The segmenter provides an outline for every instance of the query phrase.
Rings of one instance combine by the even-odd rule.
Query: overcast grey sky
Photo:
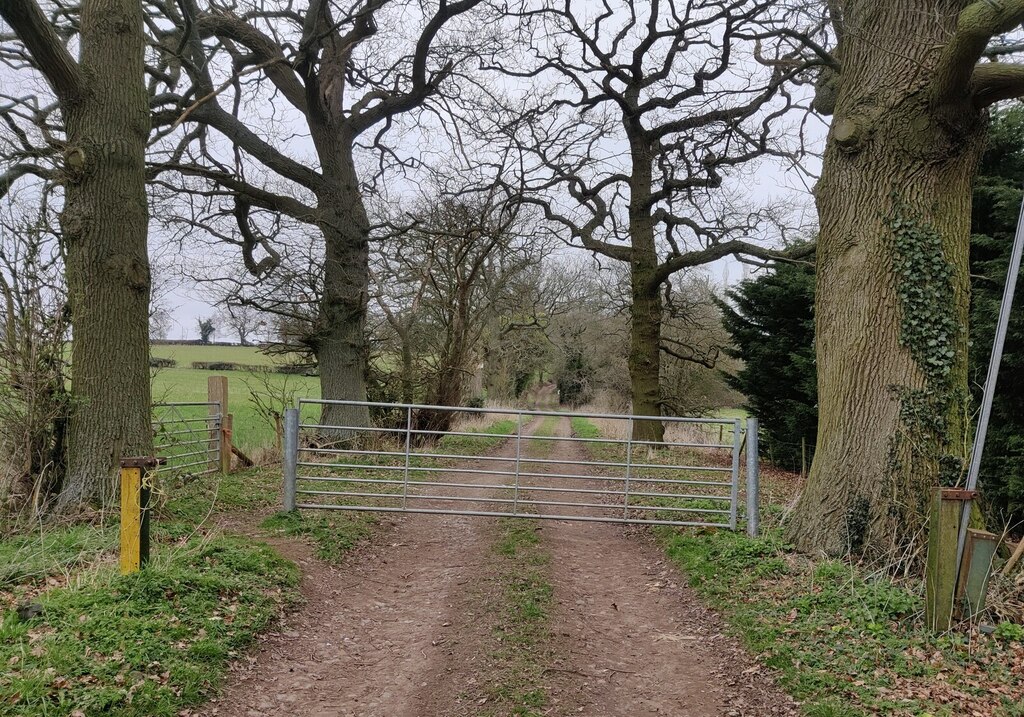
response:
[[[790,223],[810,232],[816,223],[810,191],[820,163],[811,156],[800,171],[777,160],[763,160],[752,170],[730,178],[727,190],[746,206],[755,207],[782,202],[792,208]],[[316,166],[316,156],[301,116],[272,92],[266,91],[265,96],[248,96],[242,104],[242,118],[277,147],[291,156]],[[175,276],[173,268],[162,278],[173,285],[161,300],[174,318],[169,339],[197,337],[197,319],[215,314],[215,289]],[[186,242],[184,255],[178,256],[178,245],[168,242],[169,231],[160,223],[163,207],[155,206],[151,237],[151,253],[161,256],[157,266],[176,262],[193,266],[206,265],[211,272],[231,263],[233,255],[229,250],[200,241]],[[394,135],[402,137],[397,149],[408,154],[421,154],[436,163],[459,162],[447,143],[447,133],[438,132],[437,117],[428,117],[424,122],[416,117],[404,120]],[[403,44],[393,39],[395,34],[407,33],[412,40],[417,31],[416,22],[403,15],[400,22],[387,23],[380,33],[359,50],[366,53],[393,52]],[[34,93],[45,97],[49,94],[42,80],[32,72],[1,70],[0,81],[8,93]],[[724,259],[705,268],[713,281],[735,283],[744,276],[743,266],[734,259]],[[816,152],[823,146],[826,126],[820,119],[811,117],[805,125],[806,148]],[[405,185],[396,179],[390,189],[393,200],[414,192],[420,178],[412,177]],[[734,60],[738,76],[765,69],[750,59],[740,56]],[[257,163],[250,162],[246,172],[249,181],[275,182]],[[231,76],[232,68],[226,63],[211,68],[215,81],[220,82]],[[621,141],[612,139],[604,153],[609,158],[625,155]],[[536,89],[527,82],[518,85],[504,84],[501,90],[529,94]],[[228,165],[232,163],[230,147],[222,141],[221,150]],[[230,340],[234,337],[221,330],[217,339]],[[227,107],[231,101],[229,91],[221,98]],[[797,88],[797,92],[810,92],[809,88]],[[793,117],[794,124],[799,124],[801,117]]]

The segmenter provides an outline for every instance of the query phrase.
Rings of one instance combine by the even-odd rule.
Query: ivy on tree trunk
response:
[[[818,109],[833,114],[821,179],[815,193],[821,226],[817,250],[817,345],[820,421],[815,456],[808,482],[789,528],[789,538],[804,551],[844,554],[852,550],[913,561],[922,545],[927,499],[930,487],[957,481],[969,443],[967,413],[967,322],[969,298],[968,256],[972,182],[984,144],[987,105],[1024,92],[1024,67],[1000,62],[979,63],[991,39],[1024,21],[1024,1],[930,2],[903,0],[882,6],[872,0],[851,0],[830,5],[837,42],[834,59],[819,81]]]

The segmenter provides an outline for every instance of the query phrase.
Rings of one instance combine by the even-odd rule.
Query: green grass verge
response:
[[[778,670],[781,686],[801,703],[806,717],[859,717],[878,714],[896,717],[957,717],[975,714],[997,717],[1024,717],[1024,705],[1020,698],[1020,681],[1024,671],[1024,632],[1001,628],[994,636],[952,634],[936,638],[923,626],[923,588],[920,581],[895,581],[886,574],[870,574],[849,563],[834,560],[815,562],[793,554],[780,538],[779,528],[769,528],[758,541],[727,530],[654,527],[669,557],[684,571],[697,593],[722,614],[730,628],[768,666]],[[599,430],[584,419],[574,419],[573,432],[582,437],[599,438]],[[609,448],[600,443],[589,443],[592,453],[605,459]],[[768,506],[762,513],[778,522],[781,506]]]
[[[513,519],[501,520],[499,537],[494,547],[499,558],[497,578],[501,587],[500,622],[495,632],[499,645],[493,658],[497,669],[485,689],[488,702],[479,713],[481,717],[501,716],[524,717],[541,717],[547,702],[547,695],[543,688],[544,666],[539,653],[548,636],[547,624],[553,598],[553,588],[546,575],[551,556],[541,543],[536,522]]]
[[[593,459],[605,461],[624,461],[626,452],[626,446],[617,443],[600,441],[602,442],[588,442],[584,444]],[[576,437],[586,439],[597,439],[602,437],[599,428],[587,418],[577,417],[572,417],[570,421],[572,433]]]
[[[46,591],[37,598],[43,614],[23,621],[14,610],[6,611],[0,623],[0,716],[108,714],[126,717],[173,717],[185,706],[203,702],[219,684],[229,659],[246,646],[297,594],[298,573],[295,567],[264,546],[245,540],[222,538],[193,540],[178,549],[158,550],[153,563],[135,576],[120,576],[113,565],[105,565],[81,578],[77,585]]]
[[[668,555],[688,574],[691,585],[723,614],[733,629],[768,666],[778,669],[782,686],[803,704],[807,717],[855,716],[873,714],[949,717],[974,714],[1014,717],[1024,714],[1018,692],[1024,645],[997,636],[931,635],[921,620],[923,604],[919,583],[897,583],[885,576],[875,577],[862,574],[856,567],[841,561],[812,562],[791,556],[775,531],[756,541],[728,531],[689,533],[659,529]]]
[[[48,527],[37,532],[16,535],[0,540],[0,590],[11,589],[24,583],[36,581],[57,575],[68,575],[99,560],[113,549],[118,539],[117,526],[82,524],[55,530]]]
[[[47,528],[43,533],[12,536],[0,541],[0,559],[4,567],[0,584],[0,716],[105,714],[109,715],[169,717],[212,696],[226,669],[228,660],[249,644],[281,611],[298,599],[296,567],[256,541],[209,533],[209,516],[225,510],[254,511],[277,502],[281,477],[274,471],[247,471],[225,476],[163,481],[158,485],[152,522],[152,561],[141,573],[125,577],[117,570],[118,526],[114,517],[92,524]],[[30,603],[41,606],[42,614],[23,621],[14,607]]]
[[[315,544],[315,554],[319,559],[336,564],[340,562],[347,552],[369,536],[374,527],[379,523],[379,518],[372,513],[336,511],[331,517],[301,514],[297,511],[287,512],[281,511],[263,521],[262,526],[266,530],[289,536],[302,536],[310,538]]]
[[[601,437],[600,431],[591,421],[586,418],[578,417],[572,417],[570,420],[572,430],[574,435],[581,438],[592,439]]]
[[[530,457],[539,458],[543,458],[548,456],[554,448],[555,441],[544,439],[554,436],[558,422],[562,419],[554,416],[547,416],[543,420],[538,428],[532,434],[533,438],[525,442],[527,453]]]
[[[0,591],[6,591],[16,599],[23,593],[42,587],[47,578],[60,578],[61,582],[81,571],[115,559],[118,548],[119,528],[116,512],[97,516],[94,522],[65,525],[17,526],[22,532],[0,537]],[[191,535],[214,513],[232,510],[248,512],[261,510],[278,502],[281,489],[280,473],[273,470],[252,469],[223,476],[215,475],[187,479],[172,477],[158,481],[153,500],[152,534],[156,551],[158,545],[178,541]]]

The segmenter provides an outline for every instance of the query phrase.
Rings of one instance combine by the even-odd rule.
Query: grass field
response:
[[[320,394],[319,378],[269,372],[225,371],[211,371],[188,368],[193,361],[222,361],[253,365],[273,365],[273,359],[260,353],[257,347],[181,345],[153,345],[152,356],[160,358],[174,358],[179,364],[174,368],[154,369],[152,386],[154,403],[207,401],[207,381],[210,376],[223,375],[228,378],[229,394],[229,410],[234,416],[233,443],[243,451],[250,452],[258,448],[273,445],[275,428],[272,423],[260,416],[252,394],[257,393],[264,402],[271,402],[280,408],[283,404],[294,405],[295,398],[304,397],[318,398]]]

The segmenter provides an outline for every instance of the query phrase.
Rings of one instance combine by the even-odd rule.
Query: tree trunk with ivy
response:
[[[906,0],[883,7],[870,0],[843,2],[843,13],[832,18],[839,40],[836,67],[819,82],[818,109],[834,114],[821,179],[815,194],[821,222],[817,253],[816,323],[820,421],[815,456],[808,482],[789,528],[789,539],[806,552],[842,554],[852,551],[913,561],[923,541],[929,488],[961,479],[969,440],[967,377],[968,256],[972,181],[983,147],[987,104],[1024,90],[1024,71],[1001,63],[976,64],[990,38],[1024,20],[1024,3],[943,3]]]

